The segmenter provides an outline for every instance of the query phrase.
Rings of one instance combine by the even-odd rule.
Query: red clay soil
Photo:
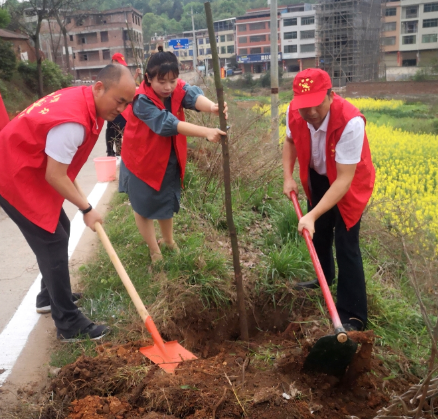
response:
[[[352,332],[349,336],[360,343],[360,348],[343,379],[321,374],[304,374],[301,369],[309,349],[322,333],[316,330],[312,339],[303,337],[300,324],[292,323],[283,334],[261,333],[249,343],[227,341],[208,351],[213,356],[180,364],[174,376],[153,365],[138,351],[140,347],[150,345],[152,342],[135,342],[120,346],[103,345],[98,347],[99,355],[94,358],[81,357],[73,364],[66,366],[52,382],[51,387],[56,399],[70,407],[63,417],[74,419],[189,418],[196,419],[219,418],[292,419],[321,418],[334,419],[355,416],[361,419],[372,418],[381,407],[386,406],[393,391],[400,394],[412,384],[404,379],[383,380],[392,374],[372,354],[373,332]]]

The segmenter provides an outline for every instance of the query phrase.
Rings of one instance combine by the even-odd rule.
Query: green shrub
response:
[[[270,71],[267,71],[260,77],[259,82],[260,86],[263,87],[270,87],[271,85],[271,75]],[[278,71],[278,81],[280,82],[282,78],[283,74],[283,69],[282,71],[281,66],[279,66]]]
[[[11,43],[4,41],[0,39],[0,78],[9,81],[12,77],[16,68],[16,57]]]
[[[43,90],[46,95],[54,91],[70,86],[72,81],[72,76],[63,74],[61,69],[57,64],[47,60],[42,62],[43,86]],[[37,90],[37,64],[35,63],[20,62],[18,66],[18,71],[21,75],[27,87],[35,93]]]
[[[256,83],[253,78],[252,74],[249,72],[245,72],[247,73],[244,73],[241,79],[241,83],[242,87],[244,87],[248,88],[253,87]]]
[[[9,14],[7,10],[2,8],[0,10],[0,28],[7,28],[9,24],[11,19]]]

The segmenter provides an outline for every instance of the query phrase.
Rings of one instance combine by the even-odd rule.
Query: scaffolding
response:
[[[329,73],[334,87],[340,87],[345,86],[347,82],[355,82],[376,80],[379,76],[379,64],[381,56],[381,45],[380,41],[381,27],[381,0],[321,0],[316,9],[316,18],[317,58],[320,67]]]

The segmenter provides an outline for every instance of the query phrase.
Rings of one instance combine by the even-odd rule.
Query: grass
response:
[[[93,357],[97,355],[96,349],[96,343],[90,340],[88,340],[83,342],[74,344],[60,344],[56,351],[52,352],[50,361],[50,365],[57,367],[61,367],[73,363],[82,355]]]
[[[164,262],[151,269],[148,251],[137,230],[130,205],[125,194],[116,194],[105,220],[105,228],[120,258],[145,304],[155,310],[162,325],[169,319],[178,320],[194,305],[200,318],[213,312],[218,320],[228,312],[235,300],[231,259],[229,248],[221,179],[189,162],[187,169],[180,213],[175,217],[175,238],[181,249],[180,255],[170,252],[166,253]],[[269,302],[274,306],[283,308],[286,316],[294,312],[300,314],[292,288],[293,282],[311,279],[315,276],[304,241],[297,233],[297,218],[290,203],[282,194],[282,171],[278,168],[271,173],[270,181],[244,181],[238,177],[233,183],[233,207],[242,260],[249,257],[256,261],[250,269],[244,266],[244,275],[251,298]],[[410,286],[403,263],[391,260],[374,234],[362,237],[362,247],[368,294],[370,325],[378,336],[376,344],[376,351],[395,376],[408,371],[421,375],[430,345],[415,297]],[[93,320],[108,322],[113,328],[112,340],[119,342],[136,339],[143,335],[144,329],[107,255],[100,249],[95,259],[80,269],[81,276],[86,285],[83,309]],[[81,353],[93,354],[93,345],[81,344],[56,352],[52,358],[52,364],[58,366],[70,362]],[[320,291],[309,291],[306,307],[321,317],[322,324],[331,327]],[[271,354],[276,352],[276,347],[257,355],[261,362],[269,362]],[[252,165],[251,161],[241,161],[240,165]],[[417,106],[418,112],[427,112],[421,106]],[[331,290],[336,296],[336,284]],[[306,202],[300,202],[304,211]],[[366,218],[362,226],[366,231]]]
[[[387,109],[379,111],[365,111],[364,114],[368,122],[372,122],[378,125],[388,125],[404,131],[419,133],[427,133],[438,134],[438,119],[436,116],[436,111],[435,106],[421,103],[405,103],[402,107],[393,110]]]

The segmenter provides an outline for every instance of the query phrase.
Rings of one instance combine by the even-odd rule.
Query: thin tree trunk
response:
[[[40,99],[44,96],[43,87],[42,64],[42,59],[40,51],[40,38],[39,38],[41,27],[42,22],[42,18],[45,8],[45,1],[44,6],[42,11],[38,13],[37,27],[36,28],[34,42],[35,40],[35,51],[37,66],[37,92]]]
[[[65,18],[64,20],[64,24],[62,24],[59,14],[60,13],[56,13],[56,19],[59,26],[63,35],[64,41],[64,45],[66,57],[66,69],[67,73],[70,73],[70,64],[69,53],[68,44],[67,33],[65,25]]]
[[[234,223],[232,210],[231,179],[229,157],[228,136],[226,135],[221,137],[221,141],[223,157],[224,185],[225,191],[226,216],[232,249],[236,288],[237,294],[241,339],[245,341],[249,340],[245,301],[245,294],[243,284],[243,279],[240,262],[239,249],[236,229]],[[223,88],[220,77],[219,60],[213,22],[210,2],[204,3],[206,13],[207,23],[211,48],[215,82],[219,108],[220,127],[222,131],[227,132],[227,124],[224,113],[224,99]]]

